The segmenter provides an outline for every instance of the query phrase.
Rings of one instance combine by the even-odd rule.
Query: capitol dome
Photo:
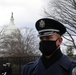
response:
[[[14,21],[13,12],[12,12],[9,25],[8,24],[4,30],[3,36],[4,35],[11,35],[15,33],[16,34],[20,34],[20,30],[18,29],[14,23]]]

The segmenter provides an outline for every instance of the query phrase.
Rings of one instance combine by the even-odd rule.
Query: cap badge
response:
[[[45,23],[42,19],[39,23],[39,25],[41,28],[45,27]]]

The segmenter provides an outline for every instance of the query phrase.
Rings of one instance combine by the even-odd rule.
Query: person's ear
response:
[[[58,40],[58,45],[56,46],[60,46],[63,40],[63,38],[61,36]]]
[[[61,44],[63,40],[62,36],[60,39],[59,37],[59,41]]]

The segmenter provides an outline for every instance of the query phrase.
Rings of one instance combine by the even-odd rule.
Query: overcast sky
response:
[[[11,14],[13,11],[14,21],[15,25],[19,27],[34,27],[34,25],[36,21],[37,20],[42,17],[44,16],[42,16],[43,10],[43,9],[47,4],[49,0],[0,0],[0,26],[7,25],[8,25],[10,21]]]

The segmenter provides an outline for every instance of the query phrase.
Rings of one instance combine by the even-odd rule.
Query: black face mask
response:
[[[43,55],[47,56],[50,55],[56,51],[54,50],[57,50],[56,42],[58,39],[55,41],[41,41],[39,44],[39,48]]]

